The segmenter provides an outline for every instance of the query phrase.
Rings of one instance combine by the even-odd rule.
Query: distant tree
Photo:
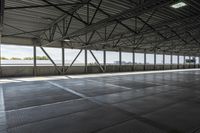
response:
[[[99,65],[95,62],[87,64],[90,66],[95,66]]]
[[[45,56],[36,56],[36,60],[50,60]]]
[[[8,58],[4,57],[0,57],[1,60],[8,60]]]
[[[21,60],[21,58],[13,57],[11,58],[9,59],[11,60]]]
[[[22,60],[33,60],[33,57],[26,57]]]

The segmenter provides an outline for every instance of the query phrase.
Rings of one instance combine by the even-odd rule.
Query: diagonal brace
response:
[[[93,53],[92,50],[89,50],[91,54],[95,60],[96,62],[99,66],[103,73],[104,72],[105,72],[103,68]]]
[[[52,63],[56,69],[60,74],[62,73],[60,69],[58,68],[56,64],[51,58],[42,46],[40,46],[41,49]]]

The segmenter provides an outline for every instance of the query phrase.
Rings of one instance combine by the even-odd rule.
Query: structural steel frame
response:
[[[171,5],[175,0],[140,0],[130,1],[133,7],[125,9],[114,14],[109,12],[104,9],[105,0],[78,0],[75,2],[54,3],[47,0],[42,0],[43,5],[32,5],[11,7],[11,6],[5,7],[5,1],[1,0],[0,21],[0,42],[5,43],[13,43],[33,46],[34,60],[34,68],[33,72],[35,76],[37,72],[36,47],[40,47],[41,49],[54,66],[56,71],[60,74],[66,74],[72,66],[83,50],[84,51],[85,67],[85,72],[88,73],[88,53],[90,53],[102,72],[106,72],[106,51],[119,51],[119,71],[122,71],[122,52],[132,52],[132,70],[135,70],[135,53],[140,52],[144,52],[144,70],[146,70],[147,61],[146,56],[149,53],[154,54],[154,69],[156,69],[156,54],[163,54],[163,71],[165,68],[165,55],[170,54],[170,68],[173,69],[173,55],[177,55],[177,69],[180,69],[180,56],[184,54],[184,66],[186,65],[185,60],[185,56],[200,57],[200,40],[198,39],[199,33],[196,27],[200,26],[200,21],[197,21],[200,15],[194,14],[187,18],[183,16],[177,19],[173,19],[151,23],[156,18],[161,18],[161,15],[171,17],[167,12],[172,11],[166,7]],[[42,29],[27,31],[6,23],[4,21],[4,12],[8,11],[26,9],[39,9],[42,8],[53,8],[63,14],[50,22],[50,24]],[[58,66],[45,50],[44,47],[58,47],[62,49],[62,69]],[[65,62],[65,48],[72,48],[81,49],[70,65],[66,69]],[[92,50],[103,50],[103,65],[99,63],[99,62]],[[4,34],[4,27],[8,27],[14,30],[18,31],[18,33]],[[189,5],[196,10],[200,11],[194,4],[188,2]],[[173,11],[174,16],[181,14],[181,11]],[[29,35],[33,37],[29,38],[25,37],[23,39],[23,35]],[[78,27],[78,29],[74,30],[74,22]],[[71,7],[67,9],[62,8],[64,6]],[[105,16],[100,19],[98,15]],[[68,38],[70,42],[63,41]],[[162,7],[166,12],[161,11]],[[133,22],[130,25],[127,21]],[[83,11],[83,15],[79,11]]]

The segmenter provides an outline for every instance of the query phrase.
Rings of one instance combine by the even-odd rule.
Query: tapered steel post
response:
[[[121,69],[122,65],[122,53],[120,48],[119,50],[119,71],[122,71],[122,67]]]
[[[64,76],[65,72],[65,52],[64,43],[62,41],[62,73]]]
[[[103,51],[103,56],[104,68],[104,72],[106,72],[106,50]]]
[[[146,70],[146,62],[147,64],[146,57],[146,50],[144,50],[144,70]]]
[[[179,67],[180,63],[180,57],[178,53],[177,58],[177,69],[181,68]]]
[[[88,71],[88,62],[87,59],[88,61],[87,54],[87,49],[85,49],[85,73],[89,72]]]
[[[34,43],[33,50],[33,64],[34,62],[33,75],[36,76],[37,74],[37,67],[36,54],[36,45]]]
[[[163,52],[163,70],[165,70],[165,52]]]
[[[132,69],[134,72],[135,68],[135,51],[133,49],[132,56],[132,66],[133,64]]]
[[[186,68],[185,64],[186,66],[186,58],[184,54],[184,62],[183,66],[184,70]]]
[[[1,60],[2,53],[1,52],[2,52],[1,45],[2,47],[1,41],[2,43],[2,32],[0,31],[0,78],[2,75],[2,67],[1,63],[2,65]]]
[[[171,52],[170,59],[170,69],[173,69],[173,54]]]
[[[156,49],[154,52],[154,70],[156,70]]]
[[[200,68],[200,56],[198,57],[199,59],[198,68]]]

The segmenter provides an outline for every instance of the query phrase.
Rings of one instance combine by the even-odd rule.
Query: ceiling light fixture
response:
[[[65,38],[64,40],[65,42],[69,42],[71,40],[69,38]]]
[[[177,9],[183,7],[187,5],[185,2],[181,1],[177,2],[175,4],[171,5],[171,7]]]

